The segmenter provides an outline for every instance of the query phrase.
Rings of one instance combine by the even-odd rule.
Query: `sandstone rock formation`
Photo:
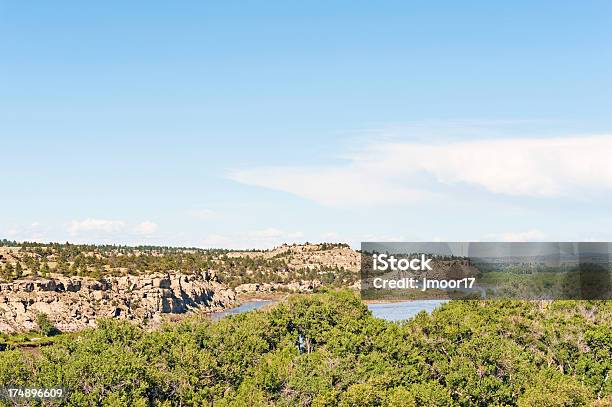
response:
[[[36,329],[36,318],[39,313],[45,313],[59,330],[66,332],[76,331],[96,324],[96,318],[109,317],[133,320],[140,323],[160,323],[164,314],[177,314],[196,309],[206,312],[218,311],[236,304],[235,292],[217,281],[215,277],[205,273],[184,274],[171,272],[139,276],[108,277],[100,281],[82,277],[70,277],[56,276],[46,279],[17,280],[10,283],[0,284],[0,332],[9,333]]]
[[[262,293],[283,292],[304,293],[311,292],[322,285],[320,281],[316,279],[312,280],[307,280],[291,282],[286,284],[280,283],[247,283],[239,285],[235,288],[236,293],[240,294],[247,293]]]
[[[322,266],[329,266],[340,267],[358,273],[360,266],[360,254],[346,245],[314,244],[299,244],[289,245],[285,244],[281,246],[273,249],[260,252],[239,251],[227,253],[227,258],[248,257],[255,258],[259,257],[267,259],[280,258],[287,260],[289,269],[315,269]]]

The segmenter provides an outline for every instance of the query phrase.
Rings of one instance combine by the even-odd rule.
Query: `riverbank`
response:
[[[373,301],[361,300],[372,313],[374,317],[390,321],[395,321],[408,320],[423,311],[430,313],[437,308],[449,300],[405,300],[387,301],[377,300]],[[257,298],[261,296],[248,296],[240,299],[240,303],[238,306],[221,311],[210,313],[207,315],[213,320],[219,320],[230,315],[236,315],[255,310],[264,310],[286,300],[287,296],[265,296],[268,298]]]
[[[236,294],[236,299],[238,303],[242,303],[248,301],[265,300],[269,300],[280,301],[287,298],[290,294],[289,293],[271,292],[255,292],[251,293],[242,293]]]

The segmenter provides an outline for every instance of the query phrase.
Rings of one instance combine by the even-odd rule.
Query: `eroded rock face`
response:
[[[11,283],[0,284],[0,332],[9,333],[37,329],[36,320],[37,314],[42,313],[46,314],[59,330],[66,332],[77,331],[96,324],[96,318],[109,317],[133,320],[138,323],[160,323],[164,314],[176,314],[198,309],[205,312],[219,311],[236,304],[235,292],[204,272],[191,274],[171,273],[160,273],[144,276],[108,277],[101,281],[78,277],[56,277],[47,279],[27,280],[18,280]]]
[[[313,280],[305,280],[288,283],[282,284],[284,283],[247,283],[239,285],[235,288],[236,292],[240,294],[245,293],[254,293],[258,292],[267,293],[279,291],[288,292],[297,292],[306,293],[311,292],[322,285],[318,278]]]

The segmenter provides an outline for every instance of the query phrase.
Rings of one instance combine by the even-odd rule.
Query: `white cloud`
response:
[[[70,224],[68,229],[71,234],[74,235],[84,232],[98,232],[111,233],[121,231],[125,226],[125,222],[117,220],[96,219],[92,218],[88,218],[83,220],[73,220]]]
[[[158,229],[158,225],[151,221],[145,221],[134,224],[129,224],[122,220],[114,220],[104,219],[89,218],[81,220],[72,220],[68,226],[68,231],[70,235],[82,241],[103,241],[140,242],[142,238],[147,238],[153,236]]]
[[[441,144],[414,142],[386,142],[371,145],[355,153],[348,155],[346,164],[326,167],[271,167],[237,170],[230,173],[229,177],[237,182],[288,192],[327,206],[373,206],[426,200],[441,196],[439,191],[449,191],[449,186],[480,188],[494,194],[525,197],[559,197],[583,199],[612,190],[612,134],[595,136],[542,138],[514,138],[464,141]]]
[[[491,234],[486,236],[487,240],[492,241],[517,242],[542,241],[546,239],[546,234],[540,230],[536,229],[530,229],[530,230],[519,232],[508,232],[497,234]]]
[[[381,173],[374,171],[369,171],[367,166],[363,167],[357,162],[347,167],[308,168],[304,167],[273,167],[234,171],[230,174],[230,178],[241,183],[263,187],[292,193],[328,206],[363,205],[374,205],[386,203],[412,202],[421,200],[430,195],[430,193],[392,182],[388,179],[380,177]]]
[[[150,221],[145,221],[136,225],[133,230],[135,234],[142,235],[146,235],[148,236],[153,234],[157,231],[158,227],[159,226],[155,223]]]
[[[440,146],[400,144],[383,145],[380,152],[393,158],[386,160],[392,168],[396,168],[400,171],[409,169],[401,163],[402,157],[423,157],[417,160],[417,168],[434,175],[439,182],[450,184],[461,183],[482,187],[494,193],[519,196],[567,196],[581,190],[586,192],[612,188],[612,165],[607,157],[612,156],[612,135],[599,136],[531,139],[509,139],[461,142]]]
[[[17,225],[6,230],[0,227],[0,238],[7,238],[19,241],[31,241],[41,242],[49,240],[48,235],[49,229],[38,222],[33,222],[26,225]]]

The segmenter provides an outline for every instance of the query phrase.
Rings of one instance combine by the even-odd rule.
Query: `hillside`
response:
[[[38,329],[36,320],[42,313],[57,328],[65,332],[77,331],[87,327],[95,326],[98,319],[106,317],[129,320],[148,325],[160,325],[164,315],[184,313],[188,311],[213,312],[234,306],[238,303],[237,295],[273,295],[294,292],[311,292],[322,286],[336,287],[349,286],[357,280],[359,255],[346,245],[328,244],[285,245],[269,251],[236,251],[162,247],[133,247],[55,244],[21,243],[3,241],[4,245],[0,247],[0,332],[11,333]]]
[[[203,270],[216,275],[219,281],[232,287],[247,283],[288,283],[306,280],[319,280],[323,285],[346,286],[356,281],[359,268],[359,254],[344,244],[320,244],[286,245],[267,251],[233,251],[229,250],[143,246],[137,247],[94,245],[18,243],[0,240],[0,281],[8,282],[25,277],[33,278],[57,275],[72,277],[90,277],[96,279],[110,276],[145,275],[154,273],[179,272],[188,274]]]

